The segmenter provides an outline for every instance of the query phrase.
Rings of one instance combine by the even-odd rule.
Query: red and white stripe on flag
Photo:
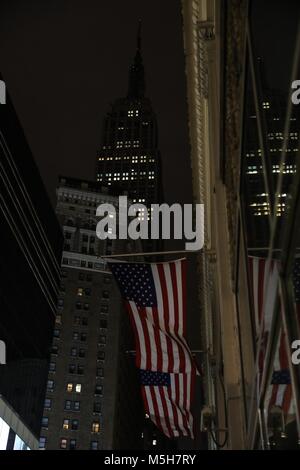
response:
[[[191,403],[193,399],[194,383],[196,375],[196,371],[194,367],[191,372],[186,374],[170,374],[170,386],[142,386],[142,393],[145,409],[154,424],[169,438],[175,438],[181,435],[194,438],[193,427],[193,417],[191,411]]]

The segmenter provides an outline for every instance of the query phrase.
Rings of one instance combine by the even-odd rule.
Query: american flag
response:
[[[262,374],[264,366],[265,351],[266,347],[275,305],[279,276],[279,261],[272,261],[256,257],[249,257],[249,263],[252,285],[253,300],[255,316],[255,325],[257,338],[261,337],[261,343],[258,347],[259,361],[259,372]],[[265,407],[267,411],[273,406],[277,406],[281,407],[286,415],[292,415],[294,412],[294,404],[292,396],[292,389],[290,381],[290,375],[285,340],[285,334],[282,327],[279,332],[274,361],[274,368],[271,380],[271,384],[268,388],[265,401]],[[295,308],[299,315],[300,295],[300,260],[296,258],[294,265],[293,276],[294,296]],[[262,330],[262,334],[260,337],[260,330]]]
[[[190,409],[195,377],[195,373],[181,374],[174,374],[140,370],[141,374],[142,394],[146,412],[151,419],[162,432],[169,437],[177,437],[181,435],[193,437],[193,418]],[[183,393],[186,389],[187,393]]]
[[[136,353],[136,366],[141,370],[146,372],[146,376],[152,380],[146,385],[142,385],[142,390],[145,407],[153,422],[169,437],[176,437],[180,434],[193,436],[193,422],[190,410],[195,375],[197,371],[185,339],[186,327],[186,259],[163,263],[131,263],[109,260],[109,264],[118,284],[128,312],[135,335]],[[159,380],[168,376],[169,384],[160,384]],[[149,375],[150,372],[158,375]]]

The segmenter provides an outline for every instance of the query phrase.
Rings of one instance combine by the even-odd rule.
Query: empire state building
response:
[[[137,48],[133,63],[130,67],[128,92],[126,97],[117,99],[104,119],[103,140],[102,147],[98,154],[96,176],[97,181],[104,186],[110,186],[117,196],[126,190],[132,202],[145,204],[148,208],[152,203],[160,202],[161,192],[161,185],[160,154],[158,147],[157,128],[157,122],[150,100],[145,95],[145,76],[141,50],[141,24],[139,24],[137,39]]]

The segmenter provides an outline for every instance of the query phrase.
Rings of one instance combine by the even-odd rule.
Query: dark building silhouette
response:
[[[21,417],[26,425],[38,436],[40,426],[43,397],[47,375],[47,362],[52,339],[60,274],[60,260],[62,244],[62,234],[22,129],[8,95],[6,103],[0,106],[0,203],[1,239],[2,244],[0,270],[0,339],[6,343],[7,365],[0,365],[0,393]]]

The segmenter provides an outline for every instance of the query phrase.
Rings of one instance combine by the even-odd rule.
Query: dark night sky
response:
[[[180,0],[111,0],[107,1],[91,0],[2,0],[0,7],[0,68],[53,203],[55,203],[55,190],[58,175],[62,174],[81,178],[94,179],[96,156],[101,140],[103,118],[113,100],[126,94],[128,79],[128,67],[135,53],[135,43],[138,18],[142,18],[142,45],[146,76],[147,94],[151,99],[158,118],[160,148],[162,156],[166,201],[191,202],[191,192],[185,94],[185,81],[180,4]]]

